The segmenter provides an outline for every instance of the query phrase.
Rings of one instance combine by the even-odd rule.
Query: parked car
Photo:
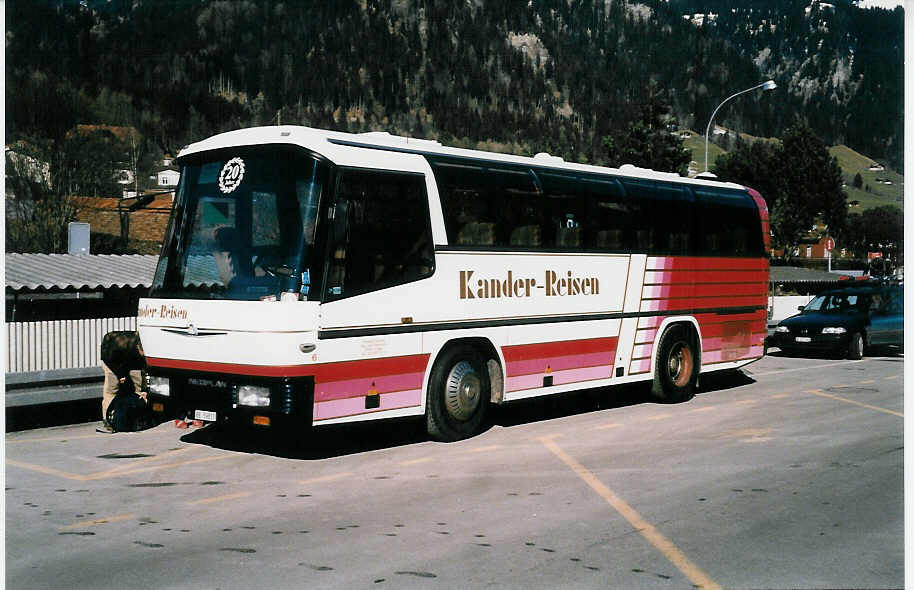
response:
[[[786,355],[797,355],[831,353],[854,359],[862,358],[865,351],[878,346],[903,346],[903,287],[899,285],[874,285],[848,288],[824,292],[799,309],[800,313],[781,321],[777,326],[770,340],[770,346],[779,347]]]

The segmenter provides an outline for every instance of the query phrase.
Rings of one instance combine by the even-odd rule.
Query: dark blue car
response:
[[[903,345],[903,288],[899,285],[873,285],[848,288],[826,292],[816,297],[805,306],[800,308],[801,313],[781,321],[771,338],[770,345],[780,348],[786,355],[833,354],[859,360],[866,351],[874,347]]]

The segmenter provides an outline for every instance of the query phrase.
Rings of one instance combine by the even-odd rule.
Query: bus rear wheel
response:
[[[430,377],[429,383],[426,415],[428,432],[431,437],[443,441],[455,441],[470,437],[480,432],[486,423],[490,394],[489,376],[485,360],[475,348],[467,345],[458,345],[444,351],[434,365]]]
[[[677,403],[686,401],[692,398],[695,393],[698,374],[698,365],[697,348],[691,330],[683,325],[675,325],[664,332],[659,343],[654,380],[652,390],[652,396],[659,401],[667,403]]]

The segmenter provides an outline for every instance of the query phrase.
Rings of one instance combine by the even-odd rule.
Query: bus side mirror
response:
[[[798,306],[797,310],[802,312],[805,308],[805,306],[801,306],[803,305],[799,306]]]

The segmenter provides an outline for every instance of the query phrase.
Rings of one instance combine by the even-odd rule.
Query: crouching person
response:
[[[152,426],[152,420],[146,404],[143,374],[146,366],[145,359],[138,333],[134,331],[112,331],[104,336],[101,345],[101,363],[104,373],[104,379],[102,403],[102,426],[98,431],[111,432],[141,430]]]

